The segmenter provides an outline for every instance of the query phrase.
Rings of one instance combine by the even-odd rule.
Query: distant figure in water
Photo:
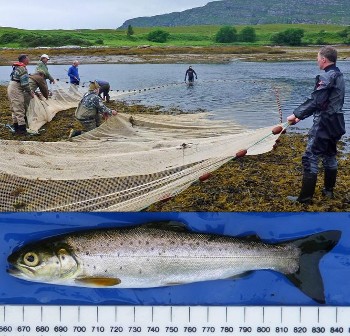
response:
[[[191,67],[193,66],[189,66],[189,67],[186,72],[185,75],[185,80],[184,80],[186,83],[186,79],[188,76],[188,81],[189,83],[193,83],[194,81],[194,75],[197,80],[197,75],[193,68]]]

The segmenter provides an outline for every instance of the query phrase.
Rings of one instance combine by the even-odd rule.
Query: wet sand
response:
[[[17,49],[1,48],[0,65],[9,65],[14,61],[16,61],[19,54],[24,53],[29,55],[32,64],[36,63],[42,53],[50,53],[50,64],[71,64],[75,59],[79,60],[82,64],[97,64],[101,63],[108,64],[156,63],[226,63],[238,60],[270,62],[283,61],[315,60],[320,46],[293,47],[271,46],[249,47],[238,46],[202,47],[176,47],[170,46],[156,47],[146,45],[137,47],[96,47],[82,48],[78,47],[72,48],[39,48]],[[339,59],[347,60],[350,59],[350,46],[343,46],[337,46],[339,54]]]

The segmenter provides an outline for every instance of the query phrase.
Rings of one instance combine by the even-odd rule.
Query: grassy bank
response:
[[[158,28],[170,33],[167,43],[162,43],[150,42],[147,38],[148,33],[156,29],[155,27],[142,28],[138,27],[133,28],[134,35],[128,36],[125,29],[97,29],[93,30],[87,29],[65,30],[27,30],[12,28],[0,27],[0,47],[12,47],[19,48],[31,46],[35,46],[52,47],[60,45],[101,46],[118,47],[125,46],[156,45],[187,46],[210,46],[217,45],[214,40],[215,35],[221,26],[214,26],[207,25],[203,26],[163,27]],[[348,37],[338,33],[343,32],[346,27],[338,25],[292,24],[268,24],[264,25],[253,25],[258,41],[248,44],[257,46],[270,45],[272,36],[287,29],[304,29],[304,36],[302,42],[306,44],[341,44],[347,42]],[[235,26],[238,35],[245,26]],[[246,43],[235,42],[234,45],[247,45]]]
[[[318,181],[313,205],[307,206],[290,204],[286,197],[288,195],[296,195],[299,191],[301,183],[301,156],[305,148],[305,136],[287,133],[280,137],[280,141],[276,149],[268,153],[256,156],[247,156],[236,160],[232,160],[213,173],[211,178],[205,182],[196,182],[185,191],[166,202],[160,202],[149,207],[146,211],[268,211],[350,211],[350,154],[343,152],[340,147],[339,160],[339,175],[334,200],[325,199],[321,196],[323,173],[321,172]],[[38,136],[14,136],[6,129],[0,126],[0,138],[5,139],[27,141],[63,141],[67,139],[71,127],[79,129],[80,125],[74,120],[74,108],[57,114],[52,121],[44,126],[45,131]],[[121,112],[130,113],[159,113],[158,108],[147,108],[143,106],[135,105],[129,106],[121,102],[112,102],[109,107],[114,107]],[[0,119],[2,123],[11,122],[11,115],[5,87],[0,86]]]

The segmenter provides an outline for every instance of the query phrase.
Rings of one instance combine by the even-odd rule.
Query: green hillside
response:
[[[125,21],[121,28],[125,28],[129,25],[136,27],[167,27],[180,26],[203,25],[241,25],[274,24],[278,23],[293,24],[301,23],[310,24],[329,24],[350,25],[350,0],[344,0],[260,0],[223,0],[221,1],[213,1],[202,7],[198,7],[180,12],[175,12],[168,14],[146,17],[135,18]]]

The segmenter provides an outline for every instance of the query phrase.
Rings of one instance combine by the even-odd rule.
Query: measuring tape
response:
[[[6,305],[0,307],[0,335],[51,335],[144,335],[268,335],[311,335],[320,334],[329,335],[350,333],[350,307],[312,307],[276,306],[260,307],[250,306],[246,307],[202,306],[49,306]]]

